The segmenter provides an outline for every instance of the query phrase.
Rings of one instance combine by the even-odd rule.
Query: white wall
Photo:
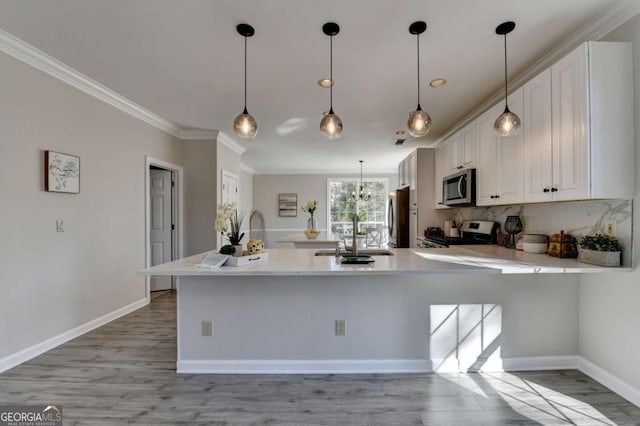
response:
[[[318,200],[318,207],[314,215],[318,221],[319,230],[326,230],[327,222],[327,179],[331,177],[340,178],[359,178],[359,174],[304,174],[300,175],[286,174],[254,175],[253,182],[253,210],[260,210],[265,219],[266,233],[266,245],[273,248],[279,246],[274,242],[281,237],[301,232],[305,229],[309,214],[298,212],[297,217],[278,217],[278,193],[297,193],[298,208],[313,199]],[[397,184],[397,175],[364,174],[364,178],[375,177],[384,177],[389,179],[389,190],[395,189]]]
[[[640,245],[639,232],[634,233],[634,260],[635,270],[631,273],[620,273],[596,276],[582,275],[580,283],[580,310],[579,351],[580,355],[632,387],[634,391],[623,396],[630,397],[635,404],[640,404],[640,366],[637,362],[640,358],[640,268],[638,268],[640,255]],[[605,38],[611,41],[633,41],[633,46],[636,153],[636,170],[640,170],[640,150],[637,143],[640,138],[640,17],[636,17]],[[636,183],[635,201],[640,200],[640,173],[636,173],[635,179]],[[634,224],[640,224],[640,210],[636,204],[634,211]]]
[[[250,238],[249,232],[250,226],[250,216],[253,210],[253,174],[243,168],[241,171],[240,180],[240,197],[239,204],[241,212],[244,214],[244,219],[242,223],[241,229],[246,235],[243,241],[246,245]]]
[[[145,266],[145,155],[182,166],[181,143],[177,139],[11,57],[0,53],[0,178],[0,221],[4,226],[0,244],[0,341],[0,370],[8,356],[145,298],[145,278],[135,272]],[[44,191],[43,150],[53,150],[81,156],[81,194],[48,193]],[[56,233],[56,219],[65,219],[66,233]]]
[[[217,202],[216,197],[217,177],[215,164],[217,156],[216,151],[217,142],[213,140],[189,140],[183,142],[184,172],[185,211],[184,215],[185,239],[184,256],[188,256],[214,249],[216,245],[217,234],[214,228],[214,220]]]

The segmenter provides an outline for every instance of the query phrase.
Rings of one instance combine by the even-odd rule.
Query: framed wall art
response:
[[[279,216],[284,217],[297,217],[297,193],[283,193],[278,195],[279,197]]]
[[[45,153],[45,189],[48,192],[75,193],[80,193],[80,157],[48,150]]]

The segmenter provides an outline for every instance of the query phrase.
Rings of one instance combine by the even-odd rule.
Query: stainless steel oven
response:
[[[476,182],[475,178],[476,174],[476,169],[466,169],[443,178],[442,191],[443,189],[443,204],[449,206],[463,207],[466,206],[475,206],[476,200]]]

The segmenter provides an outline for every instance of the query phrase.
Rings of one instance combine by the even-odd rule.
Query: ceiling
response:
[[[415,147],[431,145],[476,107],[500,91],[503,83],[503,39],[494,33],[496,25],[511,19],[518,25],[508,39],[510,79],[522,73],[547,52],[623,0],[447,0],[328,0],[322,1],[300,0],[57,0],[0,0],[0,28],[28,43],[154,113],[186,129],[217,129],[234,138],[232,123],[243,107],[243,39],[234,28],[239,23],[250,23],[257,31],[248,41],[248,109],[258,122],[258,137],[252,142],[238,142],[247,148],[242,162],[259,171],[359,170],[359,159],[364,160],[365,171],[390,170]],[[408,26],[415,20],[426,20],[428,29],[421,37],[421,106],[432,116],[433,128],[428,136],[419,140],[409,138],[403,146],[394,146],[396,129],[406,129],[407,114],[417,106],[416,38],[408,33]],[[329,108],[329,91],[316,83],[329,75],[329,38],[322,33],[322,24],[331,21],[338,23],[342,29],[334,39],[334,111],[344,122],[343,138],[336,142],[324,141],[318,128],[323,112]],[[449,83],[440,89],[429,88],[428,81],[442,77]]]

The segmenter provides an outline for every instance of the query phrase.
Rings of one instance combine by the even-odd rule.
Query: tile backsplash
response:
[[[456,224],[464,220],[489,220],[497,222],[504,228],[504,223],[507,216],[515,215],[520,216],[523,222],[528,221],[529,227],[525,232],[551,235],[563,230],[577,238],[598,232],[603,234],[608,220],[615,221],[617,237],[622,248],[622,260],[623,266],[631,266],[632,258],[632,200],[610,200],[549,203],[541,204],[483,207],[458,208],[455,214]]]

